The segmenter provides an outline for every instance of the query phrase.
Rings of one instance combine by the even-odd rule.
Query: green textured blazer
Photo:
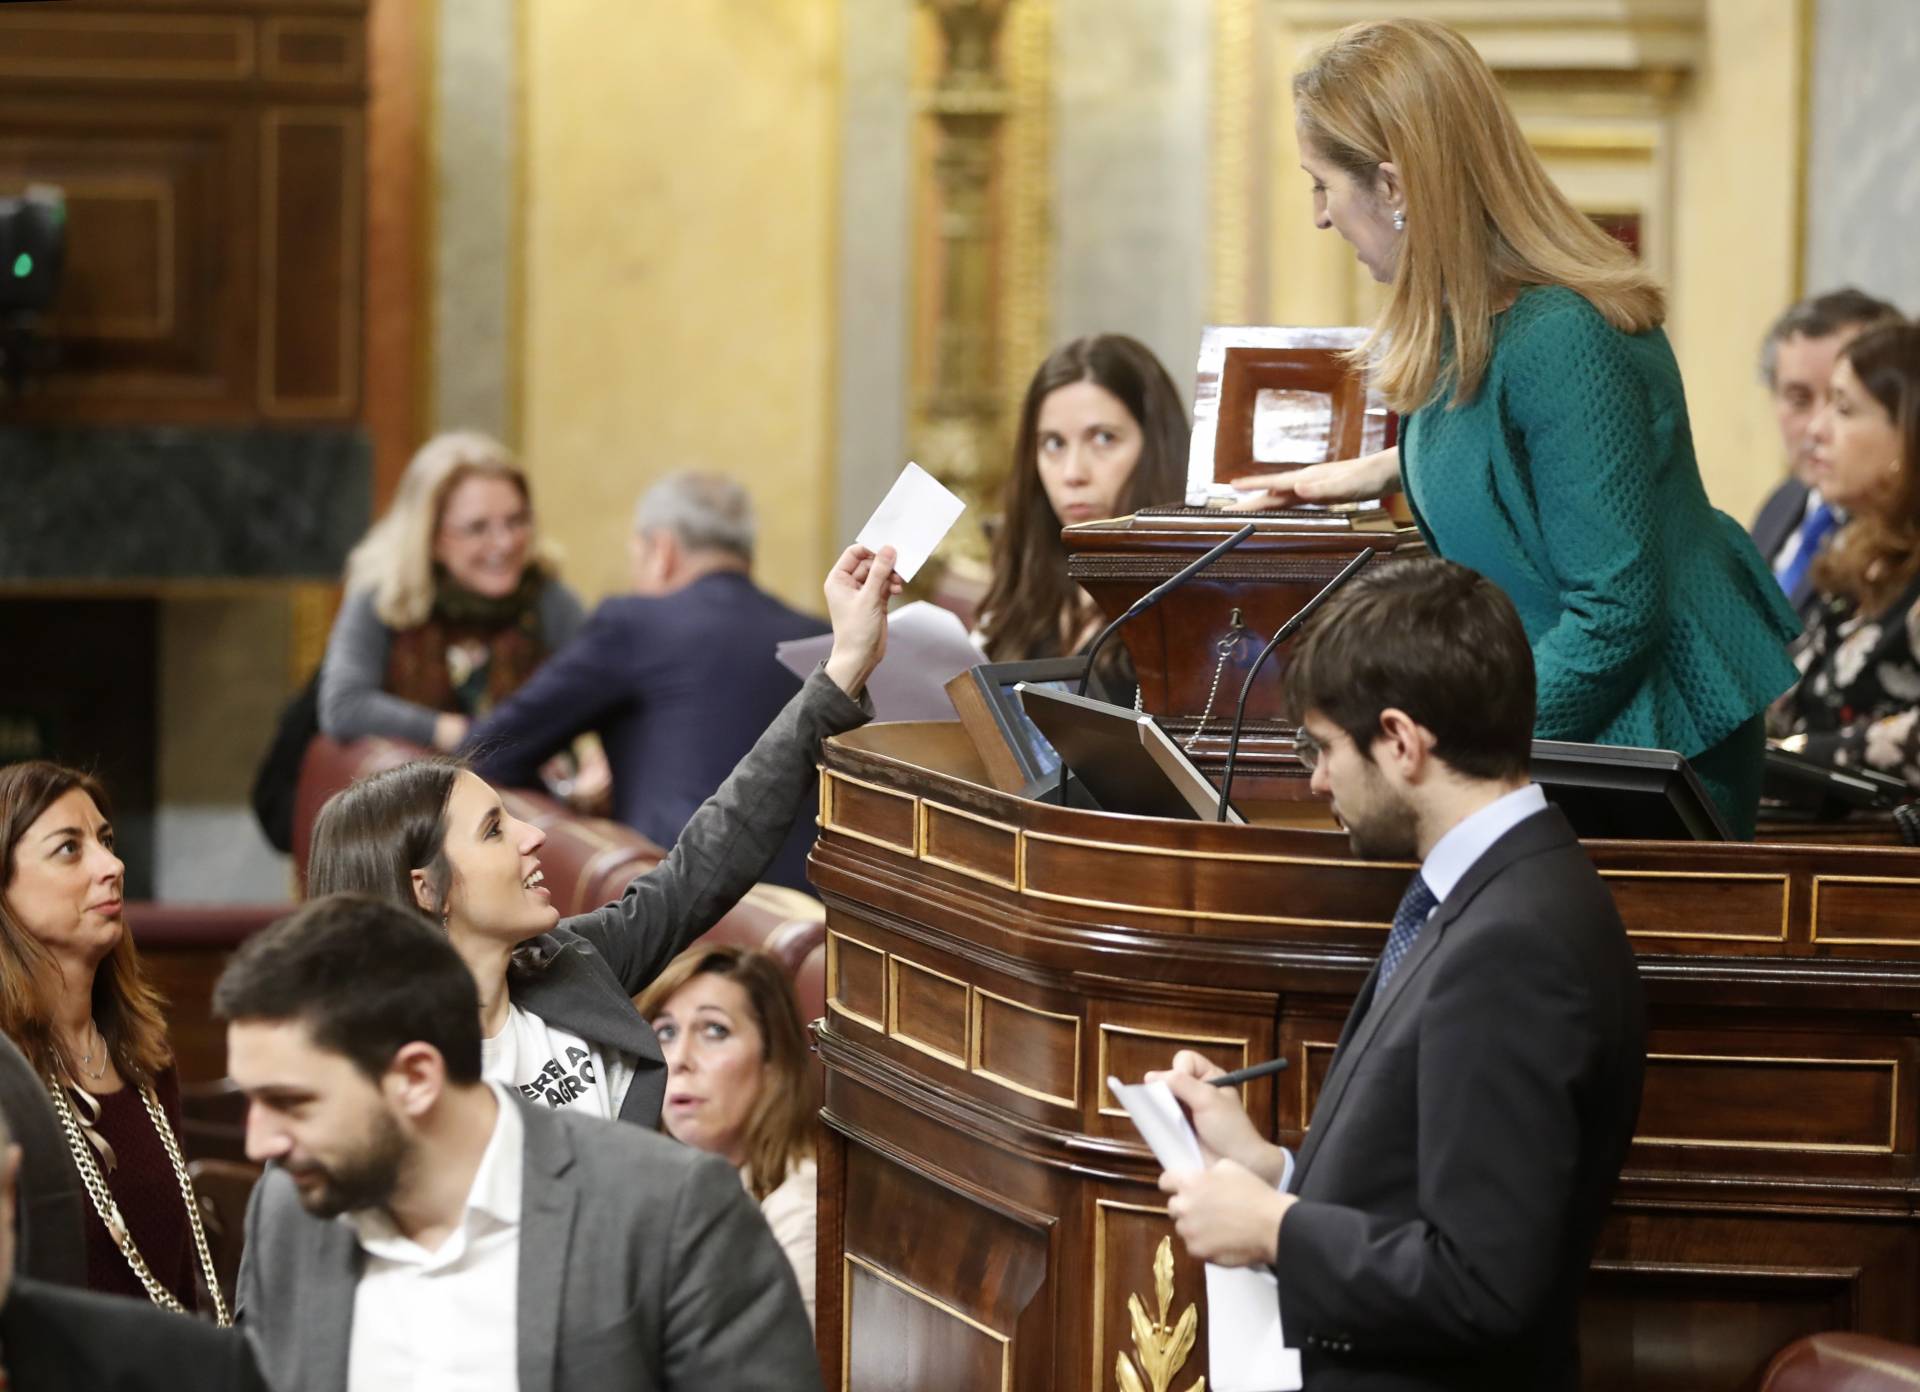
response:
[[[1525,290],[1497,319],[1487,375],[1472,402],[1450,408],[1445,390],[1406,420],[1400,448],[1403,485],[1421,531],[1435,553],[1487,575],[1512,598],[1532,645],[1538,681],[1537,737],[1669,749],[1692,758],[1729,736],[1797,680],[1785,648],[1801,624],[1740,524],[1711,506],[1699,475],[1678,367],[1663,329],[1628,335],[1612,328],[1586,299],[1564,286]]]

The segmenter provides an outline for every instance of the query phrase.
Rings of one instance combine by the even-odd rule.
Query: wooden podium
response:
[[[826,1078],[819,1196],[818,1339],[829,1388],[860,1392],[1059,1392],[1094,1388],[1186,1392],[1208,1371],[1202,1278],[1172,1235],[1151,1159],[1103,1085],[1109,1073],[1132,1080],[1189,1046],[1230,1067],[1284,1054],[1291,1069],[1242,1090],[1256,1123],[1284,1144],[1299,1144],[1351,999],[1380,950],[1412,865],[1360,862],[1306,793],[1287,730],[1266,709],[1255,821],[1239,827],[1062,809],[995,790],[959,723],[877,724],[827,742],[811,874],[828,907],[827,1014],[817,1033]],[[1802,1333],[1844,1328],[1920,1342],[1920,1176],[1915,1077],[1920,1074],[1920,851],[1839,845],[1588,842],[1637,948],[1652,1007],[1646,1084],[1635,1144],[1597,1251],[1583,1309],[1586,1386],[1657,1392],[1732,1392],[1750,1386],[1770,1355]],[[1264,635],[1361,544],[1416,547],[1418,536],[1369,514],[1358,527],[1273,521],[1227,572],[1129,637],[1148,709],[1195,730],[1230,610]],[[1233,525],[1185,512],[1071,529],[1076,565],[1109,613]],[[1195,747],[1203,766],[1241,680],[1232,674]],[[1200,1307],[1196,1342],[1183,1353],[1175,1329],[1188,1307]],[[1324,444],[1341,443],[1337,410]]]

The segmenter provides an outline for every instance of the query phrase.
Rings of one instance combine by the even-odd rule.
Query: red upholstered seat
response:
[[[1845,1332],[1826,1332],[1795,1340],[1774,1357],[1762,1378],[1759,1392],[1913,1392],[1920,1387],[1920,1348],[1867,1335]]]

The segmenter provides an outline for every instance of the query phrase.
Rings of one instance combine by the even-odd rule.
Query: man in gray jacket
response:
[[[647,1130],[526,1105],[505,1089],[481,1081],[477,994],[471,974],[443,936],[408,911],[368,898],[339,894],[317,900],[246,944],[220,979],[213,1005],[228,1025],[229,1075],[249,1099],[248,1154],[270,1165],[251,1201],[238,1298],[240,1316],[275,1392],[356,1392],[424,1385],[571,1392],[582,1389],[819,1389],[820,1377],[808,1323],[789,1267],[731,1166]]]

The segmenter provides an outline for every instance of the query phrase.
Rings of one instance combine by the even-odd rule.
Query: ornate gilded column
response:
[[[919,463],[973,505],[956,550],[976,560],[984,556],[984,536],[977,522],[1000,451],[1001,402],[997,377],[993,288],[996,229],[992,194],[999,138],[1011,105],[1010,91],[995,63],[997,40],[1010,0],[922,0],[938,21],[943,43],[940,74],[924,103],[939,132],[933,168],[937,200],[938,302],[931,380],[916,406],[911,442]]]

